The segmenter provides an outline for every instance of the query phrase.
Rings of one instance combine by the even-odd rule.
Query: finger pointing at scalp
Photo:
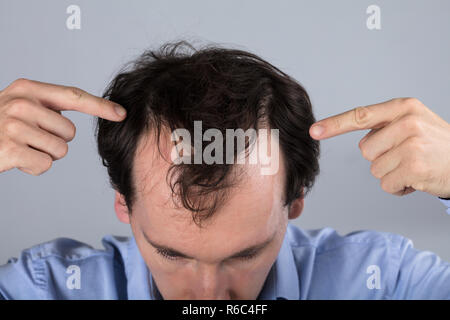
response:
[[[77,111],[113,121],[122,121],[126,116],[126,110],[120,105],[108,100],[93,95],[79,88],[70,86],[65,86],[25,79],[20,79],[14,83],[10,90],[21,91],[30,93],[44,105],[49,107],[58,111],[70,110]]]
[[[315,139],[326,139],[349,132],[358,130],[373,129],[380,128],[391,122],[409,111],[408,104],[399,103],[399,99],[393,99],[386,102],[365,106],[360,106],[348,111],[342,113],[319,121],[313,124],[310,129],[310,135]]]

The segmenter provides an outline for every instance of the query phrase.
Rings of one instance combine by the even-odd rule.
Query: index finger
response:
[[[31,93],[33,97],[39,100],[44,105],[50,107],[56,111],[67,110],[77,111],[113,121],[122,121],[126,116],[126,110],[118,104],[111,101],[91,94],[81,89],[76,87],[59,85],[32,80],[24,79],[20,79],[18,87],[28,93]]]
[[[313,124],[310,129],[310,135],[315,139],[326,139],[352,131],[368,129],[374,129],[383,127],[397,118],[405,114],[407,111],[405,104],[399,103],[396,98],[382,103],[365,106],[360,106],[353,109],[334,116],[328,117]],[[322,133],[315,129],[319,126],[323,128]]]

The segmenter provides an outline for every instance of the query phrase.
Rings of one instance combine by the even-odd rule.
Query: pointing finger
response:
[[[361,106],[334,116],[321,120],[312,125],[310,129],[310,136],[316,139],[326,139],[352,131],[368,129],[374,129],[383,127],[397,118],[407,113],[409,104],[400,102],[406,99],[393,99],[382,103],[365,106]]]
[[[76,87],[59,85],[32,80],[26,79],[18,79],[10,86],[10,90],[21,91],[25,93],[31,94],[44,105],[57,111],[66,110],[70,110],[77,111],[113,121],[122,121],[126,116],[126,110],[121,106],[113,102],[91,94],[81,89]]]

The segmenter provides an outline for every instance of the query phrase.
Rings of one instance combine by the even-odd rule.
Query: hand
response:
[[[316,122],[310,129],[310,136],[317,140],[330,138],[348,132],[357,130],[372,129],[358,144],[364,158],[372,162],[371,167],[371,172],[376,178],[381,179],[381,186],[384,191],[395,195],[402,196],[418,190],[437,196],[445,198],[450,197],[450,125],[415,98],[397,98],[381,103],[357,108]],[[313,129],[318,125],[324,126],[324,132],[319,136],[314,134]]]
[[[74,110],[114,121],[122,121],[127,114],[118,115],[115,111],[116,106],[121,107],[111,101],[94,96],[78,88],[58,85],[24,79],[17,79],[0,93],[0,173],[17,167],[21,171],[34,175],[40,175],[51,167],[53,161],[63,158],[68,152],[68,142],[74,138],[76,129],[73,123],[61,114],[62,110]]]

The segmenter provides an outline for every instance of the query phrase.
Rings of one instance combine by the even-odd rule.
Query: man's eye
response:
[[[171,260],[176,260],[181,258],[180,256],[169,251],[163,249],[159,249],[157,248],[156,250],[158,254],[159,254],[165,258]],[[235,257],[236,260],[241,260],[245,261],[250,260],[255,258],[258,254],[257,252],[252,252],[254,253],[251,253],[240,256]]]
[[[181,258],[177,255],[175,255],[165,250],[159,249],[155,250],[161,255],[166,258],[171,260],[175,260],[179,258]]]
[[[251,253],[244,255],[236,257],[236,259],[241,260],[250,260],[256,257],[258,253],[254,252],[252,253]]]

